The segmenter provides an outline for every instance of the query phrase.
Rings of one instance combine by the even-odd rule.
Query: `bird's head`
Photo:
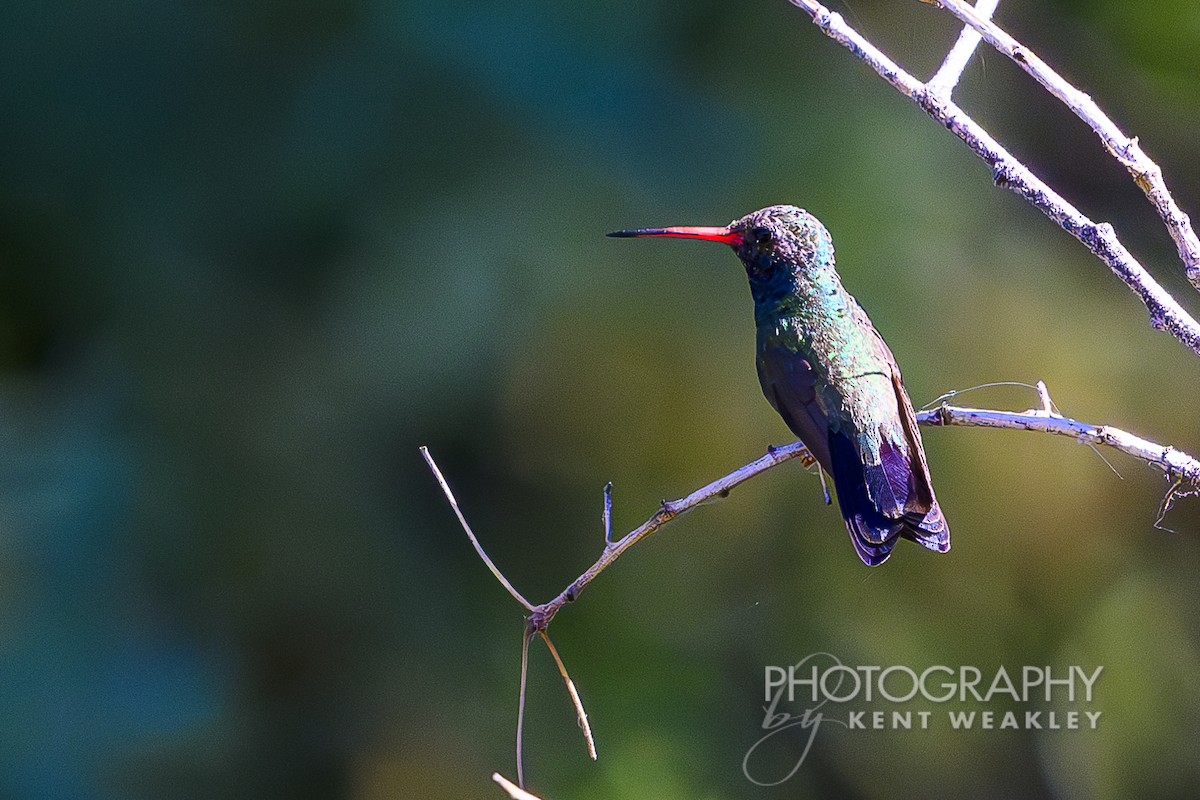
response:
[[[833,249],[830,235],[820,221],[803,209],[789,205],[778,205],[761,209],[721,227],[680,227],[652,228],[618,231],[607,235],[615,237],[665,237],[699,239],[727,244],[733,248],[745,266],[751,284],[775,284],[800,277],[810,269],[833,266]]]

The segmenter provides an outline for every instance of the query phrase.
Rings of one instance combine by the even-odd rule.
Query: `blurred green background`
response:
[[[416,451],[428,444],[495,562],[534,601],[552,598],[600,553],[600,487],[614,481],[617,529],[790,438],[756,387],[749,297],[740,265],[726,250],[694,243],[607,241],[603,232],[633,225],[720,224],[771,202],[806,206],[833,231],[843,278],[893,346],[916,404],[989,380],[1046,381],[1064,412],[1200,453],[1200,362],[1173,339],[1150,328],[1141,303],[1078,244],[991,179],[985,165],[782,1],[721,2],[193,2],[10,2],[0,13],[0,705],[0,796],[18,798],[499,798],[489,773],[512,775],[521,612],[477,560]],[[526,743],[529,785],[551,798],[996,797],[1189,797],[1200,779],[1199,502],[1183,500],[1160,532],[1152,526],[1167,483],[1153,468],[1107,452],[1122,481],[1092,452],[1067,440],[1006,431],[926,429],[926,448],[955,544],[943,558],[904,544],[884,568],[863,568],[812,476],[790,463],[679,521],[631,552],[558,617],[552,630],[591,714],[601,759],[590,763],[546,649],[533,647]],[[1097,732],[823,731],[796,777],[770,790],[742,775],[742,756],[760,734],[763,670],[818,651],[870,665],[1104,665],[1092,707],[1104,713]],[[1000,21],[1095,97],[1159,162],[1184,209],[1200,212],[1199,5],[1188,1],[1005,0]],[[990,50],[972,62],[956,99],[1090,216],[1114,222],[1124,241],[1189,309],[1200,309],[1157,217],[1091,131]],[[921,78],[930,76],[958,31],[945,12],[913,1],[854,0],[833,6]],[[1029,391],[997,388],[963,398],[972,404],[1024,410],[1036,401]],[[799,736],[774,757],[794,762]]]

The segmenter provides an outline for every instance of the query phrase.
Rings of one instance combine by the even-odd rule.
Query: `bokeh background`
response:
[[[916,404],[987,381],[1045,379],[1064,412],[1200,452],[1200,362],[1149,324],[1140,302],[1081,247],[1013,195],[993,187],[986,166],[783,2],[359,2],[119,2],[8,3],[0,13],[0,777],[0,796],[16,798],[388,798],[501,796],[487,776],[512,768],[522,614],[475,557],[416,450],[428,444],[493,558],[528,597],[550,599],[600,553],[600,487],[615,482],[616,528],[629,530],[654,509],[790,438],[756,387],[750,302],[740,266],[726,250],[697,243],[605,240],[608,229],[659,224],[718,224],[772,202],[804,205],[833,230],[844,278],[893,346]],[[591,712],[601,760],[589,762],[552,661],[541,646],[532,652],[526,751],[530,786],[551,798],[1190,796],[1200,778],[1194,743],[1200,735],[1200,503],[1187,499],[1155,530],[1166,482],[1154,469],[1109,452],[1114,472],[1092,451],[1065,440],[1007,431],[926,430],[926,448],[955,544],[943,558],[904,544],[884,568],[864,569],[812,476],[790,463],[677,522],[631,552],[558,617],[552,631]],[[823,731],[802,769],[779,788],[757,788],[742,775],[742,756],[760,734],[763,668],[827,650],[849,664],[1104,666],[1092,708],[1104,713],[1098,732]],[[1093,95],[1159,161],[1184,208],[1200,212],[1200,6],[1189,0],[1005,0],[1000,21]],[[972,63],[956,98],[1008,146],[1095,219],[1113,221],[1125,242],[1191,310],[1200,306],[1151,207],[1088,130],[1001,56],[986,51]],[[922,3],[851,0],[833,6],[919,76],[930,76],[958,31],[947,14]],[[1033,393],[1009,387],[964,397],[975,405],[1027,409]],[[798,736],[771,757],[783,766],[802,749]]]

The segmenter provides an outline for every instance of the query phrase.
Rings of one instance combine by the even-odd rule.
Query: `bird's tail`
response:
[[[897,518],[887,516],[880,512],[877,502],[872,499],[862,462],[850,439],[843,434],[832,434],[829,439],[833,477],[840,509],[853,545],[861,560],[869,566],[875,566],[886,561],[899,538],[907,538],[935,551],[946,552],[950,546],[948,528],[935,499],[925,514],[911,512]],[[908,482],[904,480],[895,482],[903,487]]]
[[[947,552],[950,548],[949,530],[936,499],[926,514],[918,518],[917,515],[906,515],[904,528],[901,535],[906,538],[936,552]]]

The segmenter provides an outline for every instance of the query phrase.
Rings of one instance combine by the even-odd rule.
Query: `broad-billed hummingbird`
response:
[[[807,446],[821,468],[832,476],[840,509],[857,553],[868,566],[885,562],[900,536],[942,553],[950,548],[949,531],[935,497],[913,408],[893,355],[860,305],[844,288],[836,271],[831,234],[813,215],[792,205],[766,207],[721,227],[672,227],[616,231],[610,237],[654,236],[699,239],[731,245],[745,266],[753,299],[757,332],[757,369],[763,393],[794,434]]]

